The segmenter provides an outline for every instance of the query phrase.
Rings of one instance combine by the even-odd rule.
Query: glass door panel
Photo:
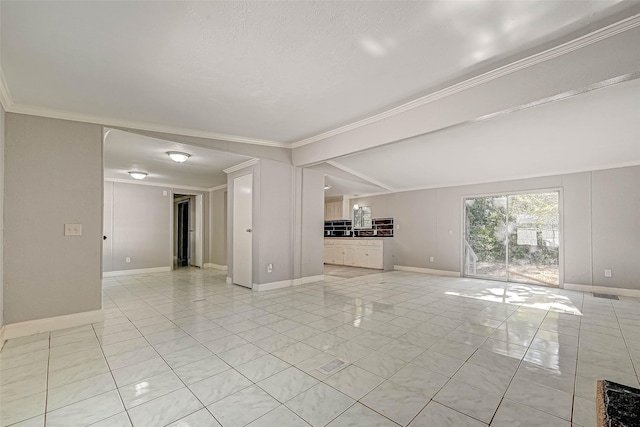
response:
[[[535,284],[559,287],[559,249],[560,241],[559,192],[554,192],[508,195],[508,232],[509,236],[508,249],[508,281]]]
[[[490,196],[465,199],[464,275],[495,280],[508,280],[507,255],[507,196]]]

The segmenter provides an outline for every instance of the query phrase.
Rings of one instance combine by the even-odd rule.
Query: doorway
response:
[[[463,270],[464,276],[494,280],[560,287],[560,230],[559,191],[542,192],[510,194],[464,198],[464,205]]]
[[[180,267],[189,266],[189,246],[190,241],[189,236],[190,232],[189,223],[190,200],[189,199],[178,202],[177,229],[177,233],[176,237],[177,241],[177,257],[176,266]]]
[[[200,194],[195,194],[173,193],[173,237],[172,241],[173,265],[173,269],[184,267],[203,267],[203,218],[204,214],[203,209],[203,196]]]

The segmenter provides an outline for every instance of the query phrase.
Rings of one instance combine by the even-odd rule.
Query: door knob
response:
[[[253,229],[249,228],[245,230],[247,231],[246,232],[250,233],[253,231],[251,230]]]

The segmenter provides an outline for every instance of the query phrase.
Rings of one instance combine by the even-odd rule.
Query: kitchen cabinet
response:
[[[331,221],[335,220],[348,219],[349,216],[343,212],[343,198],[337,199],[329,199],[325,200],[325,221]]]
[[[325,238],[324,255],[324,260],[325,264],[342,265],[387,270],[393,270],[393,257],[392,252],[393,240],[389,238]]]
[[[325,202],[325,221],[341,219],[342,213],[342,202]]]

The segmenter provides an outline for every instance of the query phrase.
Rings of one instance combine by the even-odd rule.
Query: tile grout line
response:
[[[194,396],[203,407],[197,409],[197,410],[182,417],[177,420],[170,421],[169,423],[172,423],[186,417],[191,415],[201,410],[202,409],[206,409],[210,413],[213,418],[217,420],[210,412],[207,407],[191,390],[178,374],[176,374],[173,368],[164,358],[147,339],[145,335],[141,333],[136,325],[127,317],[127,318],[131,324],[141,336],[154,351],[163,361],[169,368],[171,371],[180,381],[189,392],[190,394]],[[165,396],[178,390],[171,391],[156,397],[146,402],[144,402],[131,408],[127,408],[124,404],[119,388],[116,382],[116,389],[121,399],[123,406],[132,425],[133,425],[129,412],[129,410],[140,406]],[[118,308],[121,312],[121,310],[117,303],[115,304]],[[172,320],[167,318],[170,322],[174,323]],[[176,325],[182,331],[182,328],[176,324]],[[110,364],[109,366],[110,372],[112,372]],[[160,314],[164,317],[166,317],[161,312]],[[143,318],[139,320],[144,320]],[[180,349],[176,351],[181,351]],[[132,366],[131,364],[127,366]],[[114,380],[115,383],[115,377]],[[126,313],[125,316],[126,318]]]
[[[94,324],[91,324],[91,327],[100,348],[104,361],[107,366],[115,387],[115,390],[117,393],[125,413],[131,425],[134,425],[129,415],[121,395],[118,389],[118,386],[113,375],[111,367],[108,363],[106,356],[103,349],[102,343],[98,337],[95,328]],[[103,420],[105,419],[97,421],[98,422],[105,421]],[[108,417],[104,419],[111,418]],[[113,416],[118,414],[114,414]]]
[[[49,387],[49,371],[51,359],[51,332],[49,332],[48,343],[48,347],[47,368],[46,377],[45,392],[45,396],[44,419],[44,424],[46,427],[47,421],[48,410]]]

